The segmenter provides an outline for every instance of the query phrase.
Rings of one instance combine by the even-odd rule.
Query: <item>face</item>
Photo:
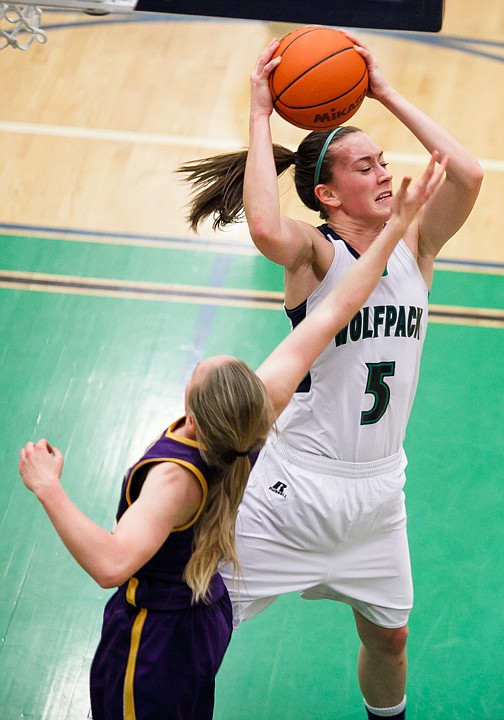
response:
[[[333,180],[325,189],[334,194],[334,205],[331,200],[331,205],[338,212],[342,212],[348,217],[359,222],[384,222],[389,218],[392,199],[392,175],[388,170],[381,149],[370,136],[362,132],[356,132],[346,136],[334,146]]]

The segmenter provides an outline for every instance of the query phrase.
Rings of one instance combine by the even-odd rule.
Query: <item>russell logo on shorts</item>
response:
[[[269,487],[269,490],[285,498],[287,497],[287,495],[285,491],[287,489],[287,485],[284,483],[279,481],[274,484],[274,485]]]

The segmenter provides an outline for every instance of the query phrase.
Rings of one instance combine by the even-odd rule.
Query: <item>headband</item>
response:
[[[339,130],[343,129],[342,126],[338,126],[330,133],[326,139],[319,156],[317,162],[315,170],[314,179],[314,189],[319,183],[320,173],[323,162],[328,148],[333,138]]]

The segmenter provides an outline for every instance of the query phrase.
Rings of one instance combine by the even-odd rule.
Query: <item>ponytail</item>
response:
[[[190,161],[178,167],[177,172],[187,176],[185,180],[192,185],[192,196],[188,206],[187,220],[192,230],[196,232],[200,223],[213,216],[212,230],[221,229],[228,225],[242,221],[244,217],[243,196],[244,176],[248,150],[237,151],[197,160]],[[273,145],[273,150],[277,176],[279,176],[295,162],[295,153],[280,145]]]
[[[217,571],[219,563],[224,560],[234,568],[235,573],[239,571],[239,563],[235,546],[235,524],[237,511],[247,483],[250,471],[250,463],[247,457],[240,457],[230,466],[222,471],[218,481],[209,487],[207,499],[195,533],[194,550],[184,572],[184,578],[193,592],[193,603],[207,599],[211,579]]]
[[[196,529],[194,551],[185,569],[184,578],[192,590],[194,602],[206,598],[211,578],[217,571],[218,564],[223,560],[234,566],[235,573],[239,573],[239,563],[235,547],[235,524],[237,512],[250,474],[250,453],[260,448],[265,442],[273,421],[273,410],[264,385],[254,372],[242,361],[234,360],[210,369],[202,382],[191,389],[188,399],[188,409],[195,419],[196,437],[203,448],[201,452],[208,464],[218,469],[216,480],[209,487],[207,500]]]

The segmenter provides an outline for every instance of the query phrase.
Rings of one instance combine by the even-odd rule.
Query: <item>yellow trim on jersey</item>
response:
[[[139,584],[139,580],[136,577],[132,576],[128,582],[128,586],[126,590],[126,600],[130,605],[136,606],[136,591]]]
[[[183,416],[169,425],[164,435],[165,436],[183,444],[189,445],[200,449],[204,449],[204,446],[199,444],[197,441],[177,435],[173,432],[178,425],[186,418]],[[130,490],[131,492],[131,482],[134,475],[142,466],[150,463],[161,462],[175,462],[175,459],[171,458],[157,458],[155,459],[146,460],[133,466],[125,492],[125,496],[129,507],[132,504]],[[163,436],[162,432],[154,441],[147,446],[144,454]]]
[[[131,632],[130,648],[125,675],[123,693],[123,698],[124,720],[136,720],[136,716],[134,694],[134,677],[142,631],[147,615],[147,609],[141,608],[133,624]]]
[[[181,526],[174,527],[172,531],[176,532],[185,530],[192,526],[197,521],[201,514],[206,503],[208,492],[208,486],[205,478],[198,468],[190,463],[179,459],[171,459],[170,462],[183,466],[190,470],[196,477],[199,481],[202,489],[203,495],[200,505],[193,517],[188,522]]]
[[[153,458],[142,461],[133,466],[125,491],[125,495],[128,506],[131,506],[133,501],[131,499],[131,488],[132,480],[134,476],[139,469],[145,465],[154,464],[160,462],[168,462],[172,460],[169,458]]]
[[[137,471],[145,465],[163,462],[170,462],[187,468],[197,479],[201,486],[203,494],[201,503],[194,515],[188,522],[181,526],[174,527],[172,531],[175,532],[185,530],[195,524],[202,512],[206,502],[208,494],[208,486],[205,477],[195,465],[186,461],[170,457],[152,458],[140,462],[132,468],[125,491],[125,495],[128,506],[132,505],[131,494],[131,488],[132,480]],[[194,440],[177,435],[172,431],[180,424],[184,417],[182,417],[172,423],[165,432],[165,437],[169,438],[186,445],[200,449],[204,449],[204,446]],[[149,448],[159,440],[160,435],[149,447]]]
[[[199,448],[204,450],[206,448],[194,439],[183,437],[173,432],[184,419],[185,421],[185,415],[171,424],[166,430],[165,437],[167,437],[182,443],[194,447]]]
[[[168,462],[182,466],[188,469],[196,478],[199,482],[201,486],[203,494],[200,505],[192,518],[182,526],[174,527],[172,531],[179,531],[187,529],[197,521],[203,510],[208,494],[208,486],[205,478],[198,468],[191,463],[177,458],[166,457],[164,458],[155,458],[144,461],[135,466],[128,481],[128,484],[125,493],[128,506],[131,506],[132,502],[130,492],[132,478],[137,471],[144,465],[156,463]]]

